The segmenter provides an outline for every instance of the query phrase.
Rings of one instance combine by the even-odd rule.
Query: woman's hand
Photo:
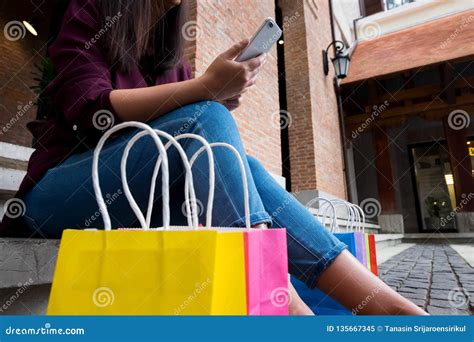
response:
[[[245,48],[248,44],[248,40],[244,40],[237,44],[218,56],[211,64],[203,75],[199,79],[208,91],[209,98],[221,102],[225,105],[227,104],[233,109],[237,108],[240,103],[240,96],[247,91],[249,87],[255,84],[258,72],[265,61],[266,56],[262,55],[243,62],[237,62],[233,59],[238,56]]]
[[[242,102],[242,95],[238,95],[238,96],[229,99],[223,100],[221,101],[221,105],[222,104],[230,111],[232,111],[238,108]]]

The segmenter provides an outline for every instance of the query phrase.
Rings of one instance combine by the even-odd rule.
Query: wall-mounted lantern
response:
[[[335,72],[337,79],[343,79],[347,76],[349,67],[350,59],[349,54],[344,52],[345,46],[342,41],[337,40],[330,43],[326,50],[322,50],[323,60],[323,67],[325,75],[328,75],[329,71],[329,66],[328,51],[330,47],[334,45],[336,50],[335,57],[331,59]]]

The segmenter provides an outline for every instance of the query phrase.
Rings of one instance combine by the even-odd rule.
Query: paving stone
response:
[[[449,292],[443,292],[435,293],[431,291],[429,295],[430,298],[433,299],[444,300],[448,300]]]
[[[408,287],[420,289],[428,289],[430,286],[428,282],[429,281],[424,282],[418,281],[412,281],[408,280],[403,283],[404,288],[405,287]]]
[[[470,292],[474,292],[474,285],[466,284],[463,286],[466,291]]]
[[[411,299],[419,299],[426,300],[427,296],[427,294],[416,293],[406,292],[400,292],[399,290],[399,294],[406,298]]]
[[[438,307],[447,308],[454,308],[464,310],[468,310],[468,308],[467,304],[465,304],[461,303],[457,304],[454,302],[448,300],[444,300],[436,299],[431,298],[429,304],[430,305]],[[467,299],[466,297],[466,301],[467,303]]]
[[[430,279],[431,275],[430,273],[415,273],[411,272],[408,277],[409,278],[414,280],[417,281],[420,279]]]
[[[470,282],[474,283],[474,271],[473,269],[473,273],[469,274],[459,274],[458,276],[460,281]]]
[[[435,283],[431,284],[431,288],[434,289],[447,290],[451,290],[459,286],[457,282],[447,282],[443,283],[439,282],[440,283]]]
[[[428,307],[427,305],[427,311],[432,315],[469,315],[469,311],[465,310],[462,310],[454,308],[441,308],[429,305]]]
[[[457,280],[454,274],[448,274],[444,275],[441,275],[443,276],[437,275],[433,275],[432,280],[434,282],[457,282]]]
[[[469,315],[469,305],[474,313],[474,270],[455,250],[448,246],[435,244],[437,245],[416,245],[411,247],[387,261],[382,269],[391,268],[381,278],[402,295],[422,308],[426,305],[429,313],[439,315]],[[466,292],[467,297],[465,304],[461,298],[456,302],[448,300],[453,296],[451,291],[459,288]],[[452,299],[457,300],[459,295]],[[457,303],[462,306],[456,307]]]
[[[399,290],[400,292],[404,292],[415,293],[427,295],[428,294],[428,290],[424,289],[413,288],[405,287],[400,287]]]

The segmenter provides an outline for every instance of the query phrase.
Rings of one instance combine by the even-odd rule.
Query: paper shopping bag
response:
[[[376,252],[376,247],[375,238],[374,234],[367,234],[368,236],[368,241],[370,260],[370,269],[374,275],[378,276],[378,270]]]
[[[242,232],[192,231],[114,230],[110,231],[98,231],[65,230],[61,242],[47,311],[49,315],[240,315],[246,315],[246,294],[244,241]]]
[[[367,267],[366,246],[365,235],[361,232],[350,232],[346,233],[333,233],[339,240],[347,245],[349,250],[363,265]]]
[[[244,238],[246,254],[247,296],[248,315],[288,315],[289,296],[288,289],[288,267],[287,254],[286,229],[253,229],[245,233]]]
[[[354,232],[355,237],[356,253],[356,258],[365,266],[367,266],[366,248],[365,239],[365,234],[362,232]]]

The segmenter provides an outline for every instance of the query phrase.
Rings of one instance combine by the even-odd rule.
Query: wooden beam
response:
[[[381,205],[382,214],[390,214],[396,212],[396,198],[395,189],[393,185],[394,180],[393,175],[393,169],[391,165],[390,151],[389,144],[388,135],[385,128],[377,125],[378,126],[374,126],[374,138],[375,160],[379,200]]]
[[[390,105],[383,111],[378,114],[375,119],[378,121],[384,119],[400,116],[406,116],[438,110],[445,110],[445,111],[457,109],[462,109],[466,105],[474,105],[474,95],[467,95],[458,97],[455,105],[451,105],[439,99],[435,99],[434,101],[415,104],[408,106],[401,106],[390,109]],[[361,124],[373,116],[373,112],[367,112],[364,114],[354,115],[345,117],[346,124],[353,125]]]
[[[442,84],[432,84],[413,88],[409,88],[398,91],[391,94],[386,93],[375,98],[373,102],[368,101],[367,106],[369,107],[372,105],[381,103],[387,100],[390,102],[401,102],[404,100],[421,98],[429,96],[435,97],[440,95],[443,89]],[[461,77],[456,79],[453,83],[455,89],[473,89],[471,85],[474,85],[474,76],[470,76],[468,77]]]
[[[444,63],[439,66],[440,72],[440,77],[441,81],[442,89],[440,96],[447,104],[456,104],[456,92],[454,80],[454,74],[453,67],[448,65],[447,63]]]

